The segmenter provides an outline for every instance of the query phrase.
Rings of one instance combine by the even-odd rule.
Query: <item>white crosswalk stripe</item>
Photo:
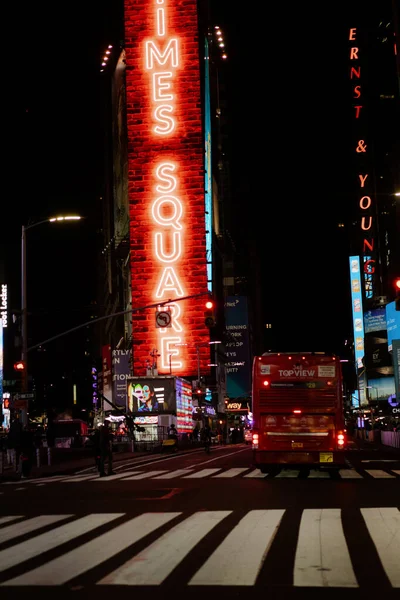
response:
[[[265,554],[274,537],[285,510],[275,509],[277,510],[254,510],[247,514],[226,538],[194,576],[188,584],[192,585],[253,585],[261,568]]]
[[[368,530],[375,545],[382,564],[393,587],[400,588],[400,512],[395,508],[366,508],[361,510],[362,515],[366,523]]]
[[[400,479],[400,470],[392,469],[385,470],[379,469],[362,469],[360,474],[355,468],[332,470],[309,469],[307,473],[307,466],[302,469],[284,468],[279,472],[263,473],[258,469],[253,469],[249,467],[235,467],[226,469],[219,467],[196,470],[196,464],[189,467],[170,471],[165,469],[144,471],[143,466],[140,470],[130,471],[121,471],[115,475],[100,477],[96,474],[61,476],[27,480],[21,481],[3,482],[4,484],[25,485],[23,486],[47,484],[91,483],[96,482],[105,484],[116,481],[160,480],[178,479],[182,480],[201,479],[231,479],[235,478],[254,479],[295,479],[299,478],[316,479],[371,479]],[[27,489],[14,487],[13,489]]]
[[[353,570],[342,527],[340,509],[305,509],[301,521],[294,567],[294,586],[309,587],[359,587]]]
[[[395,478],[395,476],[385,471],[381,470],[374,470],[366,469],[366,472],[370,474],[372,477],[377,478]]]
[[[84,516],[66,515],[40,515],[35,518],[20,516],[2,516],[0,523],[5,525],[0,532],[7,530],[15,519],[25,519],[13,526],[17,528],[16,537],[6,536],[2,541],[6,546],[0,549],[0,587],[37,586],[60,586],[77,577],[77,586],[81,577],[93,569],[101,567],[90,575],[91,581],[84,585],[133,586],[151,586],[162,585],[188,556],[196,569],[186,581],[182,576],[183,569],[177,578],[180,586],[255,586],[265,564],[270,560],[271,550],[280,544],[279,555],[284,551],[288,558],[293,576],[287,581],[278,581],[279,585],[298,587],[313,587],[358,588],[363,579],[362,574],[356,572],[352,558],[353,549],[349,548],[342,522],[345,509],[304,509],[300,515],[295,511],[290,515],[290,509],[271,509],[253,510],[237,515],[232,510],[200,511],[189,514],[178,512],[145,513],[130,519],[125,513],[94,513]],[[359,509],[365,524],[365,535],[369,535],[371,546],[366,545],[365,552],[370,553],[375,548],[392,588],[400,588],[400,510],[395,507]],[[277,537],[284,518],[299,535],[288,543],[286,534]],[[195,553],[199,544],[203,547],[198,558]],[[19,541],[19,535],[30,535],[27,540]],[[53,528],[41,533],[40,529],[47,526]],[[81,536],[90,536],[90,541],[84,541]],[[123,551],[125,555],[118,561],[118,554]],[[67,523],[58,525],[59,521],[68,519]],[[145,538],[150,535],[152,539],[147,544]],[[10,568],[15,571],[7,575]]]

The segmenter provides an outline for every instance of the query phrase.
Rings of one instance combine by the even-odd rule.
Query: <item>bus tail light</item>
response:
[[[337,444],[339,448],[339,449],[343,449],[345,445],[345,436],[343,431],[338,431],[337,438]]]
[[[252,447],[258,449],[259,437],[258,433],[253,433],[252,438]]]

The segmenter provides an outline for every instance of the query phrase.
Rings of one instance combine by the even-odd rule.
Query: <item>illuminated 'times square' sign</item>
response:
[[[132,306],[143,306],[153,303],[195,295],[207,291],[207,276],[204,201],[204,150],[202,126],[197,14],[197,0],[125,0],[125,33],[130,223]],[[202,373],[208,372],[209,352],[205,344],[210,338],[203,321],[204,296],[171,303],[172,328],[156,328],[154,308],[133,315],[133,366],[135,374],[143,374],[150,353],[154,348],[158,350],[158,369],[160,374],[171,373],[175,375],[197,374],[198,350]]]

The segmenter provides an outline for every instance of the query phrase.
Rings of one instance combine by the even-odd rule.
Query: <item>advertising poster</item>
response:
[[[248,308],[247,296],[232,296],[227,298],[225,305],[225,317],[227,338],[226,349],[226,357],[227,361],[225,365],[227,383],[226,387],[227,395],[231,398],[250,395],[251,385],[251,365],[249,335]]]
[[[394,378],[395,390],[396,398],[396,402],[400,402],[400,339],[395,339],[397,340],[393,340],[393,352]]]
[[[365,334],[371,333],[379,331],[386,330],[386,312],[385,308],[379,308],[377,309],[369,310],[364,313],[364,326]]]
[[[112,363],[113,367],[112,371],[113,389],[113,401],[116,405],[125,409],[127,408],[128,379],[131,374],[130,364],[131,350],[126,350],[114,349],[112,353]]]

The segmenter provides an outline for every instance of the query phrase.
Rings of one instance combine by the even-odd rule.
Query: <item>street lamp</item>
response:
[[[28,392],[28,374],[27,351],[28,347],[27,326],[27,296],[26,289],[27,285],[26,270],[26,231],[34,227],[47,223],[70,221],[77,221],[82,219],[83,217],[76,215],[68,215],[49,218],[31,224],[26,226],[22,225],[21,246],[21,304],[22,334],[22,339],[21,362],[23,363],[24,367],[22,371],[22,392]]]

